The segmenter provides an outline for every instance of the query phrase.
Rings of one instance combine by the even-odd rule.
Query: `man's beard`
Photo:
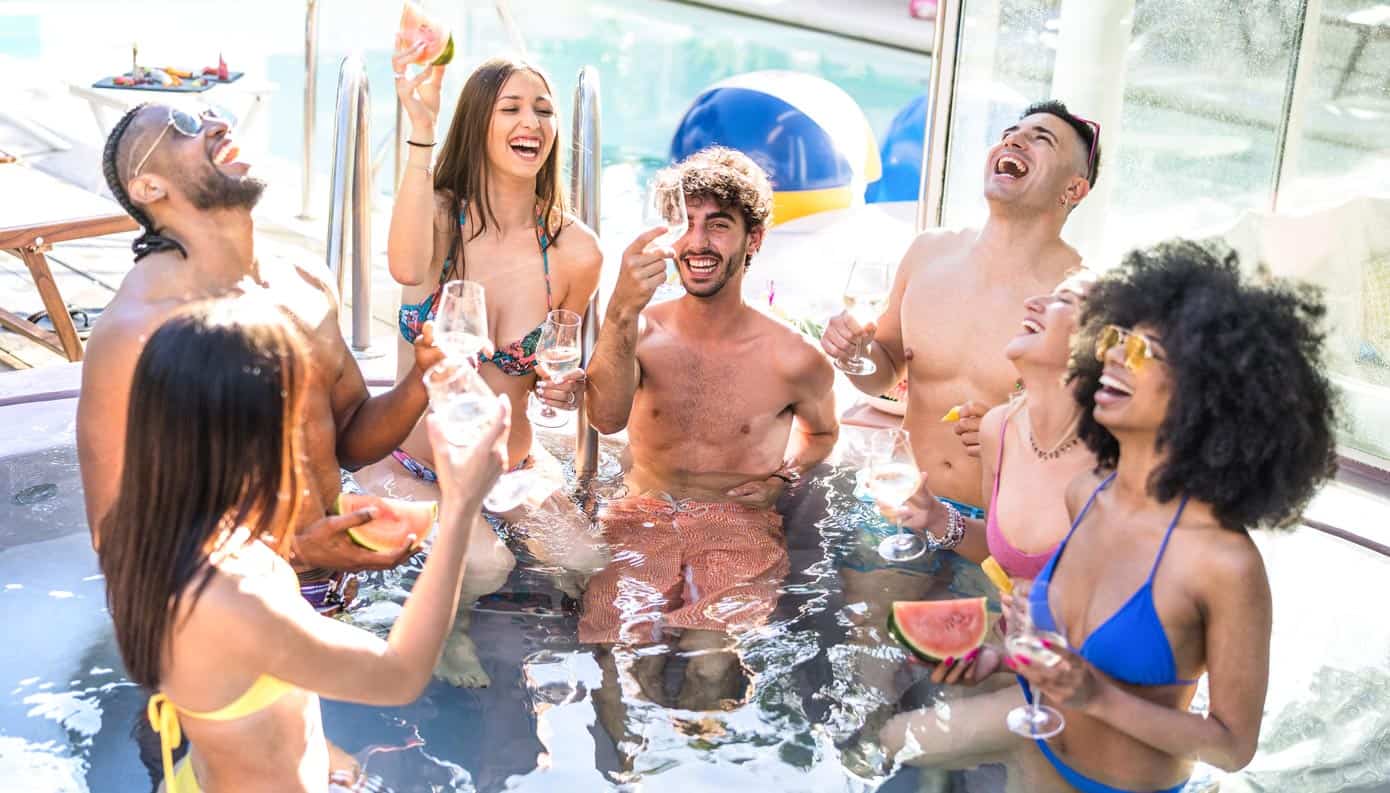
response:
[[[219,209],[234,209],[243,208],[249,210],[255,207],[266,187],[266,183],[260,179],[248,176],[237,178],[230,177],[213,168],[200,177],[194,177],[182,185],[188,198],[195,208],[204,211]]]
[[[708,248],[700,251],[689,251],[682,255],[680,264],[685,266],[678,268],[681,275],[682,285],[690,295],[700,298],[709,298],[717,295],[732,278],[734,266],[744,266],[740,264],[731,266],[727,260],[714,250]],[[685,259],[696,256],[711,257],[718,259],[719,263],[716,267],[716,271],[720,276],[716,281],[701,286],[705,291],[699,292],[693,291],[686,282],[685,274],[688,267]],[[731,261],[746,261],[746,246],[739,250],[735,256],[731,257]]]

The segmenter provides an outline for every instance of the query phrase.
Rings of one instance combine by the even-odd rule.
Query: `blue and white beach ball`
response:
[[[870,125],[862,110],[846,92],[827,80],[812,75],[785,71],[761,71],[738,75],[722,81],[701,93],[684,115],[672,139],[670,155],[675,162],[710,145],[722,145],[744,152],[768,172],[774,188],[773,222],[778,223],[825,210],[845,207],[858,202],[866,184],[878,180],[881,171],[877,146]]]

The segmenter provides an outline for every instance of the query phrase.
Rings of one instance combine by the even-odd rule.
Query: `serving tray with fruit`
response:
[[[196,73],[171,67],[155,68],[136,66],[124,74],[102,78],[91,85],[95,88],[114,88],[174,92],[196,93],[206,91],[216,85],[234,82],[242,77],[245,73],[230,71],[223,59],[219,56],[218,66],[209,66]]]

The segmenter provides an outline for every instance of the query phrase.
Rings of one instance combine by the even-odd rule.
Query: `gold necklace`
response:
[[[1079,436],[1076,434],[1080,419],[1079,413],[1071,423],[1067,431],[1058,442],[1049,449],[1045,450],[1039,447],[1035,438],[1031,422],[1031,416],[1028,417],[1028,438],[1032,449],[1036,457],[1041,460],[1054,460],[1065,454],[1078,444],[1080,440]]]
[[[1079,435],[1071,434],[1067,437],[1064,437],[1063,441],[1048,450],[1044,451],[1038,446],[1030,428],[1029,435],[1030,445],[1037,458],[1043,460],[1049,460],[1056,459],[1068,452],[1072,448],[1080,441]]]

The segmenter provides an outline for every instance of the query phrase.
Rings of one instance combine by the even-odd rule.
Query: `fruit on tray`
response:
[[[881,395],[882,398],[900,402],[905,400],[908,392],[908,379],[904,378],[895,385],[892,389]]]
[[[347,529],[347,534],[353,542],[361,547],[374,552],[391,551],[402,547],[408,536],[415,535],[414,547],[418,548],[428,534],[437,516],[437,501],[410,501],[357,494],[341,493],[335,503],[335,514],[341,515],[369,507],[375,507],[378,515],[367,523]]]
[[[202,74],[206,76],[216,77],[219,81],[227,82],[230,78],[230,72],[225,61],[219,52],[219,59],[218,66],[214,67],[210,66],[204,68]]]
[[[1013,582],[994,558],[995,557],[989,556],[981,564],[982,569],[988,579],[1004,594],[1010,594],[1013,589]]]
[[[980,646],[986,635],[989,625],[985,597],[973,598],[921,601],[894,601],[888,621],[888,629],[891,635],[917,658],[930,662],[963,657]]]
[[[418,46],[424,45],[411,62],[417,65],[443,66],[451,62],[454,54],[454,44],[451,32],[427,15],[423,8],[412,0],[405,0],[395,42],[395,52],[402,53],[410,51]]]

